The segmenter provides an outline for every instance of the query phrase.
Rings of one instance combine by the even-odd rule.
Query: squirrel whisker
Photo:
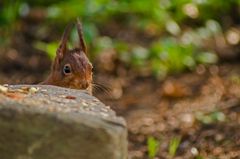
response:
[[[96,83],[92,83],[94,93],[97,93],[102,92],[106,95],[110,95],[111,90],[112,89],[102,84]]]

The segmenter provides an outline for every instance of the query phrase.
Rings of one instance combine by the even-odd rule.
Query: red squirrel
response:
[[[77,19],[76,25],[79,38],[79,48],[76,48],[69,50],[67,46],[67,42],[68,40],[69,34],[73,26],[73,22],[66,27],[61,39],[59,46],[56,52],[56,56],[52,64],[51,71],[49,75],[46,80],[40,83],[40,84],[47,85],[55,85],[57,86],[70,88],[77,89],[87,90],[91,95],[92,93],[92,71],[93,67],[88,58],[86,54],[87,52],[86,46],[84,41],[82,29],[82,26],[79,20]]]

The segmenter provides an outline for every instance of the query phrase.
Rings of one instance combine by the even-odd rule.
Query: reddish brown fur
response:
[[[81,89],[86,90],[90,93],[92,93],[92,65],[86,55],[86,48],[83,37],[81,24],[80,23],[78,19],[77,22],[77,27],[79,38],[80,44],[79,48],[71,49],[73,50],[68,50],[67,45],[67,41],[69,34],[70,31],[72,27],[72,24],[68,25],[65,30],[58,48],[57,51],[56,56],[52,65],[51,71],[50,74],[46,80],[39,84],[41,84],[54,85],[64,87],[76,89]],[[71,73],[67,74],[63,71],[65,65],[68,65],[71,69]]]

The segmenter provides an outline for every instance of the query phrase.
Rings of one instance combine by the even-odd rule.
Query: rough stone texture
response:
[[[0,92],[0,158],[3,159],[127,159],[127,133],[125,121],[121,118],[116,116],[114,112],[108,107],[103,104],[97,99],[89,95],[83,91],[62,88],[53,86],[33,85],[17,85],[13,86],[8,86],[9,88],[8,92]],[[31,87],[40,88],[38,91],[30,89]]]

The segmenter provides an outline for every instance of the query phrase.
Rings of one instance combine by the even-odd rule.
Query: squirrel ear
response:
[[[76,22],[78,34],[80,43],[80,50],[82,50],[86,55],[87,51],[86,47],[83,36],[82,25],[78,17],[77,20],[77,24]]]
[[[62,59],[64,54],[66,53],[67,49],[67,42],[69,35],[71,28],[72,30],[73,24],[74,23],[69,23],[71,24],[68,24],[64,31],[63,35],[62,35],[60,43],[56,53],[58,58],[61,59]]]

